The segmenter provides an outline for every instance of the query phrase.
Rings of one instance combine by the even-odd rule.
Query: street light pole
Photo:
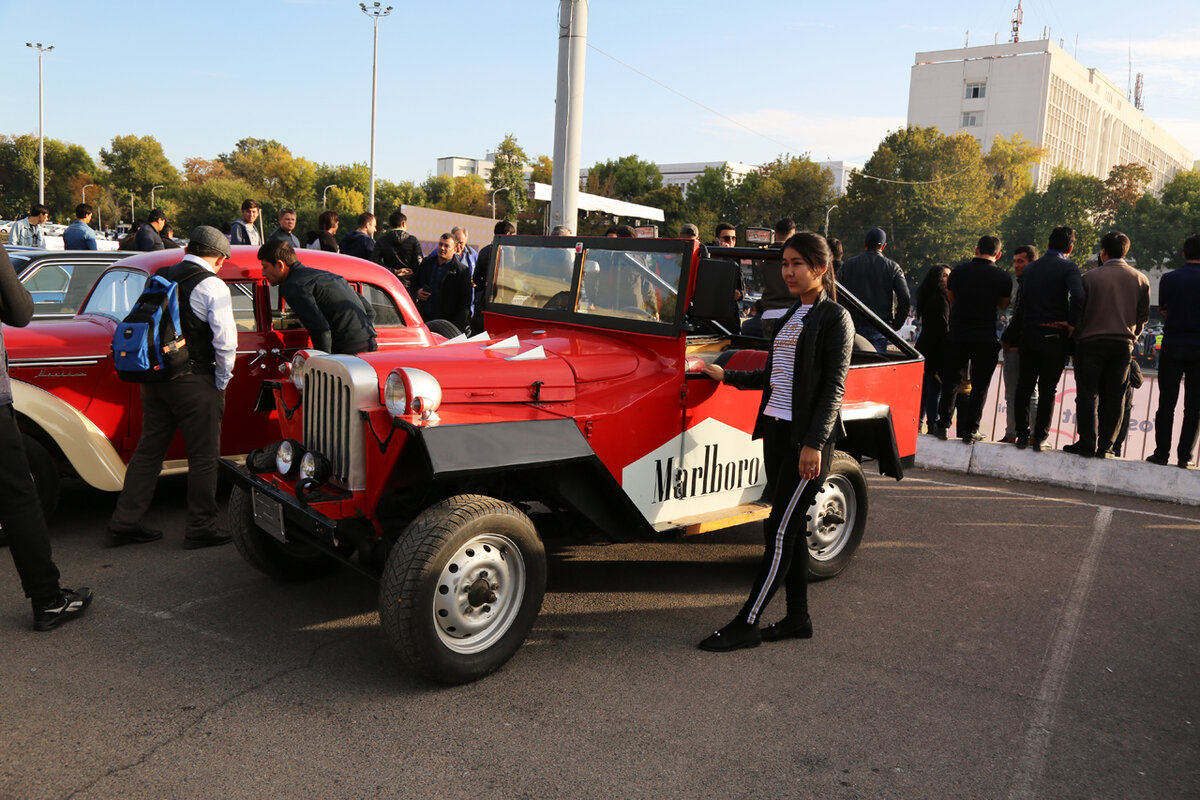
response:
[[[96,185],[92,184],[88,184],[83,187],[81,193],[81,203],[86,203],[86,192],[87,188],[92,188]]]
[[[158,188],[166,188],[162,185],[154,185],[151,190],[150,201],[151,209],[156,208],[154,201],[155,195],[155,190]]]
[[[372,82],[371,121],[370,146],[370,186],[368,206],[368,213],[375,214],[375,144],[378,44],[378,22],[380,18],[388,16],[392,12],[392,7],[381,8],[379,1],[374,3],[370,9],[364,3],[360,3],[360,8],[365,15],[373,19],[374,38]]]
[[[332,184],[325,186],[322,195],[322,207],[324,211],[326,207],[326,195],[329,188],[334,188],[338,186],[335,184]]]
[[[496,209],[495,205],[496,199],[496,195],[501,192],[509,191],[510,187],[502,187],[495,190],[491,193],[492,220],[496,220]]]
[[[839,207],[835,204],[828,207],[826,213],[825,218],[824,235],[827,236],[829,231],[829,220],[831,211]]]
[[[44,95],[43,86],[43,54],[54,50],[53,46],[43,46],[42,42],[32,43],[27,42],[26,46],[37,50],[39,67],[39,124],[38,128],[39,140],[39,204],[44,204],[44,124],[43,99]]]

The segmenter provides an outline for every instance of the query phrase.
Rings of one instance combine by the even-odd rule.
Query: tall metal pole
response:
[[[162,185],[154,185],[151,190],[150,201],[151,210],[152,209],[156,208],[154,201],[155,197],[155,190],[158,188],[166,188]]]
[[[86,203],[86,192],[87,188],[92,188],[96,185],[92,184],[88,184],[83,187],[81,191],[81,203]]]
[[[39,144],[39,189],[38,200],[39,204],[44,204],[44,108],[43,53],[53,51],[53,46],[43,46],[41,42],[33,43],[26,42],[26,46],[37,50],[38,54],[39,74],[39,124],[38,128]]]
[[[588,0],[560,0],[559,17],[559,43],[552,187],[550,214],[550,227],[564,225],[576,232],[578,225],[579,166],[582,135],[582,120],[588,8]]]
[[[376,119],[377,75],[378,49],[378,22],[380,18],[388,16],[392,10],[391,6],[381,9],[379,2],[375,2],[370,9],[364,3],[360,3],[360,10],[373,19],[374,37],[372,79],[371,123],[370,142],[370,185],[368,207],[368,213],[375,214],[375,141]]]
[[[324,211],[326,207],[326,195],[329,188],[334,188],[338,185],[335,184],[325,185],[322,195],[322,207]]]

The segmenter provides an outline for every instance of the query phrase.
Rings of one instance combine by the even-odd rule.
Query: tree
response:
[[[353,222],[349,217],[363,213],[366,208],[367,198],[364,193],[355,188],[343,188],[337,185],[328,191],[326,209],[336,211],[353,229]]]
[[[357,162],[349,165],[338,165],[320,164],[316,169],[314,185],[314,199],[319,204],[325,187],[332,184],[342,189],[354,189],[365,195],[369,195],[370,181],[369,167],[365,163]]]
[[[1059,168],[1055,170],[1045,192],[1030,191],[1014,205],[1001,226],[1001,238],[1009,248],[1023,244],[1032,244],[1044,249],[1049,233],[1055,226],[1069,226],[1075,230],[1075,259],[1081,262],[1092,255],[1098,244],[1101,228],[1098,222],[1104,193],[1104,184],[1097,178]]]
[[[954,263],[970,255],[981,234],[994,232],[999,220],[992,216],[992,185],[978,141],[965,131],[948,137],[932,127],[911,126],[889,133],[861,171],[852,175],[845,199],[839,203],[843,211],[836,234],[846,241],[850,253],[871,227],[882,227],[888,235],[888,255],[898,261],[905,270],[915,271],[932,262]]]
[[[688,183],[686,195],[686,202],[691,221],[699,227],[702,239],[714,231],[718,222],[731,221],[736,225],[739,215],[733,190],[736,185],[733,181],[731,171],[724,165],[720,168],[708,167]]]
[[[101,149],[100,158],[109,171],[112,187],[123,194],[132,193],[147,202],[153,186],[161,185],[168,193],[181,183],[179,173],[167,159],[159,142],[152,136],[125,135],[113,137],[109,150]]]
[[[224,177],[214,177],[202,182],[187,182],[178,189],[175,196],[177,207],[169,219],[179,233],[185,235],[198,225],[209,225],[221,230],[227,229],[229,222],[239,215],[241,203],[252,194],[252,189],[243,179]]]
[[[553,162],[551,157],[543,154],[534,158],[531,165],[532,169],[530,176],[530,181],[547,184],[551,184],[553,179]]]
[[[665,218],[660,227],[659,236],[665,238],[674,238],[678,236],[682,225],[689,221],[689,212],[681,187],[677,185],[669,185],[655,189],[637,198],[632,202],[663,210]]]
[[[990,175],[989,185],[992,203],[991,217],[997,221],[1003,219],[1015,202],[1026,194],[1032,187],[1032,169],[1042,158],[1044,151],[1025,138],[1020,132],[1009,138],[995,136],[991,147],[984,159],[985,168]]]
[[[232,174],[222,161],[205,159],[198,157],[193,157],[184,160],[184,181],[188,183],[199,184],[213,178],[233,178]]]
[[[45,204],[51,209],[52,219],[66,222],[74,219],[73,212],[75,205],[81,202],[81,189],[84,185],[101,183],[100,173],[91,157],[83,147],[51,138],[43,139]],[[28,212],[31,204],[38,200],[38,140],[36,135],[0,136],[0,218],[11,219]]]
[[[1135,163],[1127,163],[1114,166],[1104,182],[1104,192],[1101,204],[1103,218],[1110,223],[1123,206],[1133,207],[1143,195],[1151,179],[1151,173],[1145,166]]]
[[[497,191],[507,188],[507,192],[502,192],[505,209],[503,218],[511,221],[524,210],[528,202],[526,183],[524,171],[529,162],[527,154],[517,143],[515,136],[509,132],[496,148],[490,178],[491,197],[498,197]],[[497,217],[502,216],[494,213]]]
[[[481,216],[487,216],[489,209],[489,195],[483,179],[477,175],[467,175],[453,178],[450,193],[436,206],[444,210],[458,213]]]
[[[631,201],[636,197],[662,186],[662,174],[654,163],[639,159],[637,155],[628,155],[612,161],[598,162],[588,171],[588,191],[622,200]]]
[[[297,203],[307,200],[312,197],[317,176],[317,168],[314,163],[302,158],[294,158],[288,149],[277,141],[252,138],[245,138],[237,142],[233,151],[219,156],[219,161],[224,164],[231,174],[244,180],[253,187],[255,196],[277,199],[285,198]]]
[[[782,155],[747,176],[741,183],[731,190],[738,210],[738,220],[748,225],[773,226],[776,221],[786,217],[794,219],[800,229],[819,230],[823,223],[825,207],[832,199],[832,172],[807,158]]]
[[[1149,194],[1142,195],[1133,206],[1123,205],[1116,210],[1113,227],[1126,233],[1131,239],[1130,255],[1142,269],[1179,264],[1184,239],[1200,230],[1200,171],[1193,170],[1178,174],[1164,186],[1161,199]]]
[[[426,206],[440,208],[445,199],[449,197],[454,185],[454,180],[448,175],[441,174],[428,177],[420,186],[426,198]]]
[[[397,210],[403,205],[424,205],[426,200],[424,191],[417,185],[410,181],[402,181],[395,183],[384,180],[377,180],[376,193],[376,214],[381,217],[380,223],[384,222],[391,212]]]

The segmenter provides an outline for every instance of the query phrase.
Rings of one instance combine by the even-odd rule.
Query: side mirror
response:
[[[691,304],[691,312],[693,317],[701,319],[724,319],[730,317],[734,306],[734,296],[737,285],[737,270],[741,268],[736,262],[724,259],[701,259],[698,264],[696,281]]]

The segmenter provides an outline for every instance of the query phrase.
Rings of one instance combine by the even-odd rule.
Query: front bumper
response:
[[[221,459],[220,466],[226,476],[231,482],[249,492],[279,506],[285,537],[290,538],[295,535],[305,543],[317,546],[323,550],[336,550],[341,543],[338,535],[340,526],[346,525],[347,521],[333,518],[300,501],[289,491],[285,490],[275,481],[270,481],[252,473],[243,466],[228,459]],[[273,531],[267,530],[273,535],[279,536]]]

